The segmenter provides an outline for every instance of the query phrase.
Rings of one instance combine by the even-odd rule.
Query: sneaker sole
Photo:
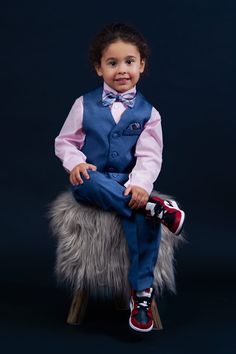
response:
[[[152,326],[147,329],[141,329],[137,327],[134,326],[131,321],[131,316],[129,319],[129,326],[134,330],[140,332],[148,332],[152,330],[153,328],[153,323]]]
[[[146,329],[141,329],[137,327],[134,326],[131,321],[131,317],[130,315],[129,322],[129,326],[134,330],[140,332],[148,332],[152,330],[153,328],[153,323],[152,321],[152,326]],[[130,310],[132,313],[133,307],[131,303],[130,301]]]

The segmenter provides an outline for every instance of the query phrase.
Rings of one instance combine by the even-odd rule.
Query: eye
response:
[[[134,59],[127,59],[126,63],[128,64],[132,64],[134,61]]]
[[[116,61],[112,60],[113,61],[109,61],[108,64],[108,65],[113,66],[117,65],[116,64]]]

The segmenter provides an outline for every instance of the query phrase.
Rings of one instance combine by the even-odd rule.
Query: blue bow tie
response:
[[[102,99],[102,102],[104,106],[109,106],[115,102],[116,101],[120,102],[125,103],[128,107],[133,108],[133,107],[135,103],[135,97],[134,95],[130,93],[124,94],[117,94],[117,95],[112,92],[108,92]]]

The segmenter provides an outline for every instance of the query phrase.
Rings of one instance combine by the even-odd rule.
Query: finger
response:
[[[141,201],[140,197],[138,197],[134,204],[134,209],[139,209],[141,206]]]
[[[131,209],[134,209],[135,207],[135,201],[131,201],[133,202],[129,201],[131,202],[128,204]]]
[[[131,188],[129,185],[125,190],[124,195],[126,196],[130,193],[131,189]]]
[[[70,174],[69,177],[70,182],[73,186],[74,184],[74,180],[73,182],[72,174]]]
[[[130,204],[130,208],[133,209],[137,209],[137,204],[134,200],[134,202]]]
[[[86,168],[84,168],[81,172],[86,179],[90,179],[90,177],[88,173]]]
[[[132,203],[132,207],[135,209],[137,209],[141,208],[144,204],[145,196],[143,199],[142,193],[139,193],[138,191],[138,193],[134,195],[134,203]]]
[[[138,208],[144,208],[146,204],[145,202],[140,202]]]
[[[76,179],[74,174],[72,174],[71,177],[71,181],[72,185],[78,185],[78,183]]]
[[[79,172],[75,173],[77,174],[74,174],[73,178],[74,176],[74,179],[75,183],[78,184],[83,184],[83,181]]]
[[[135,207],[135,206],[137,202],[137,193],[134,193],[133,192],[132,197],[128,205],[132,208]]]
[[[148,200],[149,199],[145,197],[141,199],[139,207],[142,208],[146,206]]]
[[[97,167],[95,165],[89,164],[88,165],[88,169],[95,171],[97,170]]]
[[[131,209],[135,209],[135,210],[139,208],[139,202],[135,201],[131,207]]]

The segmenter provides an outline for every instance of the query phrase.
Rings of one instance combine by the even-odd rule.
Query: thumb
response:
[[[132,186],[128,186],[125,190],[124,195],[127,196],[130,192],[132,188],[130,187]]]

